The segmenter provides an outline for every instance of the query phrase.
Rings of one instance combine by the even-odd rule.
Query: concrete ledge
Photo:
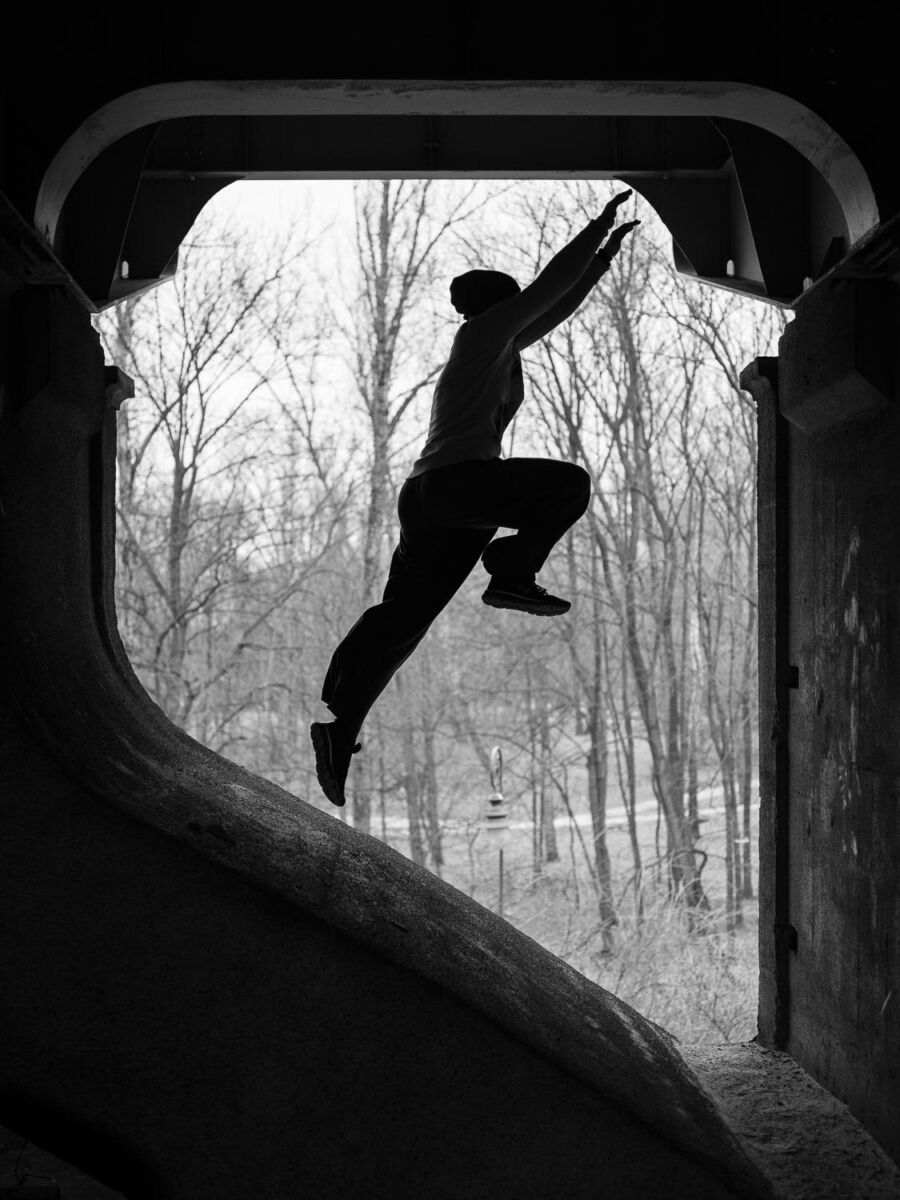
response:
[[[750,1044],[712,1047],[683,1047],[684,1056],[719,1106],[729,1126],[772,1183],[778,1200],[895,1200],[900,1194],[900,1170],[842,1103],[814,1081],[788,1054]]]

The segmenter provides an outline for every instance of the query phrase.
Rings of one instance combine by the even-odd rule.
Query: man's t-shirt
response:
[[[492,459],[500,456],[502,435],[523,401],[524,389],[520,355],[506,328],[499,329],[486,315],[466,320],[455,336],[448,361],[436,384],[427,440],[411,472],[411,478],[433,469],[467,461]]]

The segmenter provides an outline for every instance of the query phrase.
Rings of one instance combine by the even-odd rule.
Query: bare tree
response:
[[[275,618],[312,579],[340,528],[332,497],[317,486],[314,463],[303,464],[291,442],[277,435],[271,393],[278,385],[278,347],[291,342],[296,356],[315,351],[315,332],[302,328],[307,241],[293,234],[259,254],[239,228],[203,217],[183,249],[175,282],[117,307],[99,321],[109,353],[135,379],[136,398],[120,413],[118,447],[119,623],[135,667],[153,697],[174,720],[215,749],[238,754],[242,743],[256,743],[260,713],[270,711],[273,694],[287,686],[271,673]]]
[[[685,494],[665,457],[665,430],[672,411],[668,388],[659,387],[659,351],[642,306],[655,260],[639,240],[628,242],[609,274],[578,315],[543,344],[542,370],[536,381],[545,427],[553,445],[581,463],[593,476],[595,500],[586,522],[599,555],[605,587],[624,637],[641,720],[651,753],[653,788],[666,822],[670,870],[674,886],[692,908],[707,908],[691,827],[685,809],[685,769],[683,739],[684,679],[679,669],[677,605],[680,558],[679,530]]]

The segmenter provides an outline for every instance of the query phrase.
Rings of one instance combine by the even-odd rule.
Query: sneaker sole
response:
[[[507,598],[499,596],[492,596],[486,593],[482,596],[482,600],[486,605],[497,608],[519,611],[538,616],[551,616],[562,615],[570,610],[572,604],[566,603],[564,607],[559,605],[553,606],[536,607],[514,597]]]
[[[315,753],[317,779],[327,799],[336,806],[343,807],[346,802],[346,798],[334,771],[331,750],[331,742],[330,738],[322,725],[314,722],[309,729]]]

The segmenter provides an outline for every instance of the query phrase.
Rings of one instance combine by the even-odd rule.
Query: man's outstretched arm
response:
[[[493,306],[483,315],[474,319],[480,326],[497,336],[513,339],[544,314],[578,284],[614,224],[618,207],[632,194],[630,190],[613,198],[605,207],[600,217],[594,219],[549,261],[531,284],[518,294]]]
[[[614,230],[605,246],[598,250],[580,278],[558,301],[521,331],[515,338],[516,349],[522,350],[545,336],[574,313],[592,289],[609,268],[612,260],[618,252],[626,235],[640,222],[636,220],[627,223]]]

